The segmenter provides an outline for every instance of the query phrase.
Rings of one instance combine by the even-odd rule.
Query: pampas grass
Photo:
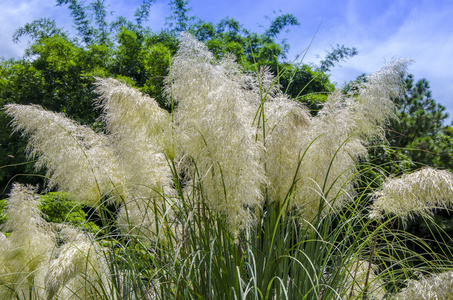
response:
[[[38,106],[10,105],[4,106],[14,129],[29,137],[28,154],[38,157],[37,167],[47,167],[48,188],[69,192],[77,200],[97,210],[107,227],[102,230],[106,235],[94,237],[70,226],[45,223],[38,210],[35,188],[15,184],[9,199],[8,220],[4,228],[11,236],[0,235],[0,293],[18,298],[109,299],[138,298],[153,299],[382,299],[394,295],[414,273],[411,266],[452,268],[450,263],[441,259],[433,263],[405,247],[406,234],[391,231],[391,223],[398,218],[416,213],[426,213],[429,207],[449,206],[451,173],[427,169],[396,179],[389,179],[374,195],[368,195],[371,185],[357,191],[360,178],[358,164],[367,159],[367,146],[371,141],[383,138],[383,127],[393,115],[392,98],[402,94],[402,75],[410,61],[400,60],[392,62],[354,87],[355,94],[345,95],[338,91],[332,94],[316,116],[311,116],[306,107],[281,93],[278,81],[265,67],[252,74],[244,72],[231,55],[217,60],[205,46],[186,32],[179,37],[180,48],[174,57],[165,92],[172,109],[170,113],[160,108],[155,100],[114,79],[96,79],[97,104],[102,110],[101,120],[105,125],[105,132],[96,132],[69,119],[64,115],[47,111]],[[106,204],[114,204],[115,212],[104,215]],[[370,219],[368,205],[370,197],[374,199]],[[385,213],[397,215],[390,218],[376,218]],[[427,175],[434,177],[434,185],[430,185]]]

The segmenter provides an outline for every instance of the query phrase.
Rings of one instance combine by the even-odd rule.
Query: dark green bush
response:
[[[96,233],[100,231],[100,228],[93,222],[88,220],[88,215],[83,209],[83,205],[71,199],[70,195],[68,193],[60,192],[52,192],[40,197],[41,201],[39,208],[44,214],[44,218],[47,222],[58,223],[68,223],[74,226],[82,228],[89,232]]]
[[[5,199],[1,200],[0,201],[0,226],[7,221],[7,216],[5,212],[7,208],[8,204],[8,201]]]

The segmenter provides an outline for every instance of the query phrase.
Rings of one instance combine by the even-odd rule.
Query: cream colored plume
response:
[[[370,217],[375,218],[379,218],[386,214],[392,214],[404,219],[409,218],[415,215],[430,216],[433,209],[451,207],[453,203],[453,174],[445,170],[438,170],[427,167],[418,171],[404,175],[398,178],[390,178],[385,181],[379,191],[374,194],[374,202],[371,208]]]
[[[33,286],[43,286],[43,275],[46,269],[46,266],[51,257],[51,253],[55,244],[55,235],[50,225],[45,222],[38,208],[38,196],[35,191],[35,187],[18,184],[14,184],[11,190],[7,212],[8,218],[2,229],[12,233],[6,238],[1,233],[0,258],[0,293],[0,299],[12,299],[14,293],[23,294],[27,294],[29,289]]]
[[[60,190],[70,192],[74,198],[93,207],[99,204],[102,196],[110,195],[117,199],[121,197],[121,186],[123,182],[123,175],[114,157],[113,153],[108,146],[108,140],[103,134],[94,132],[91,128],[79,124],[60,113],[50,112],[37,105],[28,105],[10,104],[5,106],[7,114],[13,118],[12,125],[15,131],[22,131],[28,138],[27,151],[31,157],[38,157],[36,168],[46,167],[47,171],[46,175],[49,188],[56,187]]]
[[[111,147],[125,175],[125,187],[126,195],[118,216],[118,224],[125,233],[145,236],[149,239],[156,239],[156,220],[155,211],[162,211],[166,196],[175,194],[172,184],[172,174],[169,166],[170,160],[175,158],[177,149],[176,136],[170,114],[159,107],[156,101],[148,96],[114,79],[102,79],[98,78],[96,82],[96,91],[100,96],[98,103],[104,112],[101,118],[105,123]]]
[[[48,300],[52,299],[57,295],[65,299],[101,299],[102,294],[101,289],[106,289],[106,294],[111,285],[110,280],[109,268],[105,259],[105,255],[99,245],[87,235],[75,228],[69,226],[61,225],[58,234],[60,240],[65,243],[56,249],[55,258],[50,261],[45,278],[45,288]]]
[[[102,119],[105,123],[111,146],[126,176],[128,193],[135,197],[148,197],[155,194],[154,189],[165,190],[169,193],[171,174],[166,157],[174,158],[175,147],[172,143],[173,134],[170,113],[160,108],[155,100],[133,88],[113,79],[102,79],[98,78],[96,82],[97,87],[95,91],[100,95],[98,102],[103,111]]]
[[[406,287],[402,291],[390,299],[397,300],[411,300],[415,299],[432,300],[453,300],[453,271],[445,272],[428,276],[423,276],[418,280],[409,280]]]
[[[265,143],[266,153],[266,174],[269,180],[268,190],[272,200],[284,201],[292,185],[290,204],[299,208],[302,217],[310,223],[322,207],[324,214],[343,206],[345,202],[350,201],[354,198],[354,185],[357,179],[357,171],[356,166],[359,160],[367,157],[366,145],[370,138],[382,138],[382,127],[393,114],[394,105],[391,99],[402,91],[402,73],[410,61],[401,60],[393,62],[378,72],[370,76],[365,84],[357,86],[357,94],[345,95],[338,91],[329,96],[324,106],[316,116],[312,118],[304,107],[284,98],[278,99],[269,94],[264,104],[267,126]]]
[[[254,125],[254,117],[258,108],[259,99],[256,92],[249,89],[250,77],[244,74],[230,56],[219,61],[215,60],[206,47],[189,34],[181,34],[180,39],[180,48],[173,62],[171,73],[167,80],[167,92],[178,105],[175,114],[175,121],[181,134],[180,143],[186,157],[191,158],[186,161],[191,175],[198,169],[198,177],[193,179],[201,182],[206,199],[210,206],[226,216],[232,230],[236,235],[240,228],[253,221],[253,216],[249,211],[260,207],[262,200],[262,189],[265,179],[262,162],[263,144],[256,140],[257,129]]]

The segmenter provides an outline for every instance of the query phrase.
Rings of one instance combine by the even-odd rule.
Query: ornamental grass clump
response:
[[[153,207],[166,196],[174,195],[172,164],[184,173],[186,190],[192,189],[190,182],[201,184],[200,194],[210,207],[222,214],[236,236],[243,229],[256,221],[256,212],[263,208],[264,200],[284,203],[287,196],[291,195],[291,205],[298,209],[302,217],[310,221],[318,212],[340,207],[353,198],[356,168],[359,159],[366,157],[366,138],[375,137],[391,114],[393,105],[389,98],[400,92],[401,76],[408,62],[398,60],[371,76],[366,83],[357,87],[357,95],[346,96],[338,92],[332,94],[316,117],[312,117],[306,107],[281,94],[275,79],[265,68],[256,77],[243,72],[230,55],[217,61],[204,45],[185,33],[180,36],[180,48],[173,61],[171,72],[167,79],[167,95],[176,108],[169,114],[158,106],[156,101],[113,79],[98,79],[96,91],[100,94],[98,105],[104,110],[101,119],[106,123],[106,134],[97,133],[68,119],[62,115],[46,111],[39,107],[11,104],[6,106],[6,113],[13,117],[12,127],[30,137],[28,153],[39,157],[38,166],[47,166],[48,185],[75,194],[77,198],[94,207],[106,196],[123,206],[130,206],[132,216],[143,213],[145,206]]]
[[[416,255],[405,246],[408,236],[390,231],[395,218],[369,219],[369,201],[373,196],[372,217],[377,216],[383,211],[401,216],[412,207],[393,205],[401,197],[412,203],[429,203],[438,205],[449,197],[450,175],[435,175],[446,198],[424,193],[416,196],[415,189],[403,180],[401,184],[386,183],[375,195],[370,197],[371,183],[359,190],[361,168],[357,165],[367,159],[367,147],[373,140],[383,138],[383,127],[393,115],[394,106],[390,98],[402,95],[402,74],[410,61],[403,60],[394,61],[353,88],[354,94],[332,93],[315,117],[305,106],[282,93],[276,77],[265,66],[253,74],[244,72],[231,55],[217,60],[206,46],[186,32],[179,36],[180,47],[172,62],[165,89],[171,111],[161,109],[155,100],[115,79],[96,78],[97,106],[103,111],[100,119],[105,125],[103,132],[96,132],[69,119],[62,114],[49,112],[40,107],[10,104],[5,107],[15,130],[29,137],[28,154],[38,157],[37,167],[47,167],[48,188],[66,192],[98,214],[105,227],[94,237],[68,225],[54,225],[41,220],[35,207],[26,213],[33,216],[25,231],[16,226],[18,208],[36,198],[34,189],[16,185],[10,197],[9,218],[5,228],[11,232],[11,236],[0,235],[1,244],[0,287],[22,299],[29,288],[40,297],[54,298],[157,299],[382,299],[396,293],[413,272],[414,264],[433,267],[423,255]],[[43,247],[29,248],[22,245],[28,240],[38,239]],[[21,265],[5,258],[18,257],[16,248],[31,253],[20,256]],[[419,180],[419,187],[428,187],[427,181]],[[100,242],[111,246],[108,251],[99,246]],[[452,265],[439,259],[445,269]]]
[[[0,236],[0,284],[0,299],[54,299],[54,297],[66,299],[95,299],[101,289],[107,289],[109,285],[109,270],[104,259],[105,254],[98,244],[87,234],[78,229],[63,225],[57,226],[44,220],[38,208],[39,200],[35,187],[18,184],[14,184],[9,199],[9,205],[7,211],[8,219],[2,229],[11,234],[6,238],[3,232]]]

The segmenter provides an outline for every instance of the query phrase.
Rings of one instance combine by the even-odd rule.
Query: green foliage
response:
[[[285,27],[291,26],[300,25],[300,24],[295,16],[291,14],[282,14],[271,21],[271,25],[270,25],[269,29],[267,29],[265,34],[269,39],[276,38]]]
[[[32,62],[33,67],[39,70],[42,79],[45,84],[38,91],[44,94],[40,97],[35,99],[32,103],[38,103],[44,107],[65,113],[86,124],[92,123],[96,119],[96,114],[91,104],[95,96],[91,91],[93,79],[90,75],[100,68],[91,64],[96,58],[99,62],[105,55],[105,48],[101,47],[91,47],[87,53],[64,36],[55,36],[53,37],[44,39],[39,42],[32,45],[28,51],[28,55],[37,57]],[[27,103],[22,98],[20,103]]]
[[[284,40],[278,44],[276,40],[281,32],[291,26],[300,25],[296,18],[291,14],[282,14],[270,21],[269,28],[262,34],[255,33],[243,28],[237,20],[229,18],[224,18],[215,26],[211,23],[207,23],[200,21],[192,26],[189,31],[195,35],[199,40],[205,42],[211,52],[218,58],[223,57],[229,53],[233,54],[238,62],[246,69],[252,71],[261,66],[271,66],[274,70],[274,74],[278,74],[278,58],[285,58],[289,49]]]
[[[43,213],[45,221],[58,224],[69,224],[91,233],[96,234],[101,230],[94,222],[86,220],[90,217],[88,215],[84,210],[84,206],[78,202],[71,199],[69,195],[63,192],[52,192],[44,195],[40,196],[38,209]],[[8,207],[8,199],[0,200],[0,227],[8,218],[6,211]]]
[[[91,25],[92,21],[89,18],[89,13],[88,9],[93,9],[94,8],[96,16],[97,21],[98,25],[102,19],[102,9],[97,4],[101,1],[92,2],[92,5],[87,7],[82,6],[83,2],[82,3],[77,0],[57,0],[57,5],[67,4],[71,12],[71,16],[73,17],[75,26],[78,31],[80,36],[85,44],[90,44],[94,42],[96,38],[96,32],[95,28]]]
[[[396,99],[397,111],[399,121],[392,123],[390,132],[388,138],[390,144],[395,147],[405,148],[408,154],[415,162],[426,165],[448,168],[453,170],[452,157],[453,159],[451,127],[443,125],[443,121],[447,119],[448,115],[445,111],[445,107],[436,102],[432,97],[429,82],[425,79],[421,79],[415,83],[412,74],[405,78],[407,92],[404,98]]]
[[[351,48],[346,47],[343,45],[338,45],[334,48],[332,47],[331,51],[326,55],[325,59],[320,62],[319,70],[322,72],[329,72],[331,68],[338,64],[340,62],[345,61],[353,57],[358,54],[358,52],[355,47]]]
[[[137,82],[143,82],[142,75],[140,56],[142,53],[142,40],[138,37],[136,33],[124,27],[118,35],[118,46],[114,54],[115,59],[112,65],[112,69],[114,73],[129,77],[133,80]]]
[[[103,3],[105,1],[103,0],[95,0],[97,1],[91,3],[90,7],[93,12],[94,20],[96,26],[93,32],[97,40],[96,43],[101,44],[108,44],[109,40],[109,30],[108,25],[106,21],[106,17],[107,13],[106,9]]]
[[[379,156],[378,164],[380,168],[396,174],[404,173],[414,168],[415,164],[411,157],[407,155],[406,151],[401,148],[396,148],[384,143],[373,146],[371,153],[371,162],[376,164],[376,160],[372,158]]]
[[[66,223],[95,234],[101,230],[94,222],[86,220],[90,217],[88,215],[84,210],[84,206],[70,197],[67,193],[61,192],[53,192],[40,196],[40,203],[38,207],[43,212],[45,221],[52,223]]]
[[[145,50],[142,57],[144,71],[146,74],[146,79],[141,90],[143,92],[147,94],[156,99],[156,100],[160,105],[162,107],[170,107],[165,97],[163,92],[164,80],[170,67],[170,63],[172,55],[172,51],[168,47],[163,44],[155,44]]]
[[[142,4],[137,8],[134,14],[134,15],[136,18],[136,22],[138,27],[141,27],[143,23],[147,21],[148,20],[150,8],[154,1],[156,0],[144,0]]]
[[[0,63],[0,72],[1,76],[0,83],[0,91],[1,95],[0,100],[2,104],[11,103],[35,103],[44,97],[43,92],[45,84],[42,71],[37,69],[33,64],[24,60],[17,61],[7,60],[2,60]]]
[[[408,75],[405,79],[406,87],[407,91],[404,97],[395,100],[401,121],[394,124],[396,127],[395,136],[390,137],[397,146],[404,146],[409,144],[419,137],[427,135],[434,135],[442,129],[442,123],[448,116],[445,112],[445,107],[439,104],[432,98],[429,84],[426,79],[422,79],[414,83],[413,75]]]
[[[303,103],[311,110],[312,114],[316,114],[319,109],[321,109],[323,103],[326,102],[328,95],[335,90],[335,86],[330,81],[328,75],[306,64],[295,65],[287,64],[282,66],[283,68],[280,73],[279,82],[282,87],[282,92]]]
[[[7,219],[6,210],[8,206],[8,200],[6,199],[2,199],[4,200],[0,200],[0,227],[1,229],[1,225],[5,223]]]
[[[191,22],[196,18],[188,15],[191,10],[189,6],[189,0],[171,0],[169,4],[170,4],[171,15],[167,18],[169,22],[168,23],[170,29],[175,32],[178,33],[186,31],[190,28]]]
[[[18,43],[21,37],[26,35],[31,37],[32,39],[37,40],[50,37],[55,35],[59,35],[63,34],[62,30],[57,27],[54,20],[47,18],[41,18],[36,20],[21,27],[16,30],[13,35],[13,42]]]

